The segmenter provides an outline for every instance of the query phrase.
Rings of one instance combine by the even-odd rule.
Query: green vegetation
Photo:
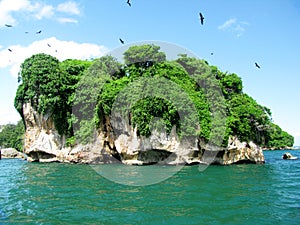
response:
[[[75,133],[76,138],[78,142],[85,144],[93,141],[93,139],[95,136],[94,130],[96,129],[96,124],[99,124],[99,121],[103,120],[104,116],[101,112],[97,117],[95,114],[96,104],[98,100],[101,90],[104,84],[110,80],[116,80],[123,76],[124,71],[121,70],[121,64],[114,58],[110,56],[105,56],[98,59],[96,59],[90,67],[85,71],[84,75],[78,83],[77,85],[77,89],[73,105],[73,126]]]
[[[22,151],[23,149],[24,131],[24,125],[22,121],[19,121],[16,125],[14,124],[10,124],[4,125],[0,127],[0,148],[14,148],[19,151]]]
[[[55,126],[60,134],[65,134],[71,137],[73,133],[71,116],[74,97],[77,84],[84,70],[90,66],[91,62],[87,61],[73,60],[68,60],[60,62],[54,57],[41,53],[43,54],[37,54],[25,60],[21,66],[21,69],[19,74],[18,81],[23,83],[19,85],[15,99],[15,107],[22,117],[23,119],[22,104],[29,102],[39,113],[52,115],[54,120]]]
[[[269,133],[267,134],[268,136],[266,147],[276,149],[283,148],[287,146],[293,146],[294,142],[294,138],[286,132],[282,130],[279,126],[275,124],[271,124],[271,128]]]
[[[272,123],[270,109],[260,105],[252,98],[243,92],[243,85],[241,79],[237,74],[220,72],[217,67],[208,65],[206,61],[189,57],[184,54],[179,55],[178,59],[171,61],[167,60],[165,53],[161,52],[159,46],[151,45],[131,46],[124,54],[124,65],[111,56],[105,56],[93,61],[69,60],[60,62],[54,57],[43,54],[36,54],[23,62],[19,76],[20,85],[15,98],[15,107],[23,117],[22,105],[28,101],[39,113],[52,115],[58,132],[67,136],[67,144],[73,146],[76,140],[85,143],[91,142],[95,134],[95,129],[106,129],[107,117],[128,119],[128,123],[137,128],[139,135],[149,136],[154,128],[169,133],[175,126],[177,134],[182,138],[197,135],[205,141],[213,140],[226,146],[229,136],[236,135],[243,141],[253,141],[263,147],[271,148],[293,146],[293,137]]]

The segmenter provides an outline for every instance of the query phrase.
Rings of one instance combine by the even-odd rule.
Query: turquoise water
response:
[[[300,220],[300,151],[289,151],[294,155],[298,156],[299,160],[286,161],[281,159],[282,151],[265,151],[266,164],[259,165],[210,166],[200,173],[198,166],[184,167],[168,179],[162,181],[152,185],[142,186],[130,186],[117,183],[103,177],[96,172],[101,170],[116,173],[124,171],[131,179],[141,171],[151,177],[155,177],[160,173],[171,169],[173,167],[141,167],[117,165],[101,165],[93,169],[90,165],[48,164],[29,163],[25,161],[14,159],[1,159],[0,164],[0,224],[275,224],[299,224]]]

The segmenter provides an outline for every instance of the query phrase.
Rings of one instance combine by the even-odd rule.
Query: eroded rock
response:
[[[125,164],[135,165],[164,164],[174,165],[179,164],[217,164],[226,165],[240,163],[264,163],[264,158],[262,150],[252,142],[241,142],[235,137],[230,137],[227,148],[221,148],[217,146],[208,145],[197,137],[192,137],[181,140],[176,133],[176,127],[174,126],[170,134],[160,131],[154,130],[149,137],[143,137],[138,135],[137,129],[135,129],[127,122],[120,120],[114,126],[118,132],[113,132],[111,122],[108,117],[105,117],[102,127],[98,130],[96,141],[87,145],[77,145],[71,148],[65,145],[66,137],[60,135],[55,128],[53,120],[50,114],[40,115],[28,103],[23,106],[23,110],[26,127],[25,144],[25,152],[28,156],[28,161],[51,162],[88,163],[117,163],[121,162]]]
[[[23,158],[25,157],[24,154],[23,154],[15,149],[13,148],[5,148],[0,150],[1,153],[1,157],[4,158]]]

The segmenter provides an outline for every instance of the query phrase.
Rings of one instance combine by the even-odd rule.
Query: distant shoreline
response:
[[[279,151],[288,150],[300,150],[300,146],[295,146],[293,147],[276,148],[262,148],[263,151],[271,150],[272,151],[281,150]]]

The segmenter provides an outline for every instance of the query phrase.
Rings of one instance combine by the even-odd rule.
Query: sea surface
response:
[[[167,174],[177,167],[151,166],[98,165],[94,167],[89,165],[48,163],[44,164],[32,163],[17,159],[0,159],[0,224],[173,224],[228,224],[232,225],[239,224],[286,224],[300,224],[300,151],[288,151],[264,151],[266,163],[262,165],[248,165],[210,166],[204,169],[196,165],[181,168],[168,177],[162,178],[160,174]],[[289,152],[298,157],[298,160],[282,160],[281,157],[284,152]],[[101,171],[106,171],[103,175]]]

